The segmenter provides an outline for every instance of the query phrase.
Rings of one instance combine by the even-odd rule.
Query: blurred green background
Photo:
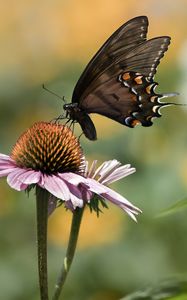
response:
[[[163,218],[155,218],[160,212],[187,195],[187,158],[186,154],[187,142],[187,108],[178,106],[162,109],[162,118],[154,120],[154,124],[151,128],[137,127],[131,130],[101,116],[92,116],[98,132],[98,142],[91,142],[82,137],[81,141],[87,160],[98,159],[100,163],[114,158],[124,163],[130,163],[138,169],[135,174],[115,184],[113,188],[142,209],[143,213],[138,219],[138,224],[133,223],[120,209],[113,206],[98,218],[87,211],[81,228],[78,251],[64,290],[64,300],[116,300],[135,290],[160,282],[167,278],[182,278],[186,276],[187,268],[187,224],[186,211]],[[43,82],[51,90],[70,101],[73,88],[83,69],[89,60],[106,39],[122,24],[130,18],[140,15],[147,15],[150,23],[148,37],[167,35],[172,36],[172,43],[159,68],[156,80],[160,83],[156,91],[169,92],[179,92],[180,96],[174,99],[177,103],[187,103],[187,1],[121,0],[110,1],[102,0],[88,1],[84,0],[58,1],[28,1],[7,2],[1,3],[0,93],[0,152],[9,154],[13,145],[21,133],[35,122],[41,120],[48,121],[62,113],[62,101],[42,89]],[[0,300],[38,300],[36,242],[35,202],[33,193],[28,196],[10,189],[4,179],[0,180]],[[71,213],[59,208],[50,219],[49,226],[49,282],[52,289],[59,269],[59,263],[63,258],[70,225]],[[80,129],[77,124],[75,133],[80,134]]]

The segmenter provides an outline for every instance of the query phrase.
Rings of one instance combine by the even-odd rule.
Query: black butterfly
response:
[[[63,105],[68,118],[74,122],[78,122],[87,138],[91,140],[96,140],[97,136],[95,127],[89,115],[91,113],[97,113],[103,115],[129,127],[133,127],[137,124],[141,124],[144,126],[151,126],[153,117],[160,117],[159,108],[170,104],[168,103],[161,103],[159,100],[164,97],[173,96],[176,94],[157,94],[154,90],[158,84],[153,81],[157,66],[167,50],[170,43],[170,37],[166,36],[157,37],[146,41],[148,25],[148,20],[146,16],[140,16],[132,19],[124,24],[108,39],[91,60],[85,69],[78,81],[73,92],[72,103]]]

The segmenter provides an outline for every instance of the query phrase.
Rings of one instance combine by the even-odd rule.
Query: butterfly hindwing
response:
[[[161,116],[159,112],[160,107],[167,104],[162,103],[158,100],[162,98],[162,95],[154,92],[155,88],[157,85],[157,83],[142,74],[130,71],[132,72],[124,72],[119,75],[117,79],[111,78],[103,83],[103,87],[106,93],[102,93],[100,87],[94,91],[94,93],[88,95],[87,100],[84,104],[84,110],[90,113],[98,113],[105,116],[110,118],[126,126],[133,127],[138,124],[142,124],[144,126],[152,126],[152,118]]]

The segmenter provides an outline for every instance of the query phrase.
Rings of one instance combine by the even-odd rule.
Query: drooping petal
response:
[[[71,201],[72,200],[67,200],[69,201],[66,201],[64,205],[65,205],[65,207],[73,212],[75,210]]]
[[[90,170],[86,172],[87,177],[86,175],[86,177],[92,178],[93,177],[96,170],[96,168],[97,160],[94,160],[91,165],[89,169]]]
[[[126,199],[116,192],[110,189],[107,192],[102,194],[101,196],[107,200],[118,206],[125,211],[132,217],[132,213],[134,215],[136,215],[142,212],[139,208],[135,206],[130,202]]]
[[[75,195],[71,193],[70,194],[70,198],[74,209],[76,209],[76,207],[82,208],[84,204],[84,202],[82,198],[83,197],[78,197]]]
[[[95,178],[100,175],[101,170],[106,167],[106,166],[108,162],[105,162],[103,163],[97,168],[92,176],[92,178]]]
[[[87,178],[86,182],[81,184],[83,185],[81,186],[84,186],[88,188],[88,190],[89,190],[94,193],[99,194],[105,193],[106,191],[106,187],[95,180],[91,178]]]
[[[85,168],[84,175],[86,178],[89,171],[88,170],[89,166],[88,161],[85,161]]]
[[[18,191],[25,190],[27,188],[28,184],[24,184],[20,179],[24,175],[26,171],[25,170],[20,168],[16,168],[13,172],[9,173],[7,177],[7,183],[13,188]]]
[[[115,204],[117,205],[125,211],[135,220],[135,215],[141,212],[141,210],[126,199],[116,192],[98,182],[93,179],[89,179],[88,177],[87,181],[87,185],[88,189],[94,193],[95,193]],[[132,216],[133,213],[133,218]]]
[[[14,161],[9,157],[11,156],[0,153],[0,162],[1,160],[5,160],[10,161],[8,160]]]
[[[12,160],[10,156],[3,154],[0,153],[0,166],[3,164],[7,164],[11,165],[16,166],[16,164],[14,160],[13,159]]]
[[[42,173],[39,171],[29,170],[25,170],[25,172],[19,176],[19,180],[23,183],[28,185],[37,183],[39,182],[41,177],[42,177]]]
[[[15,168],[8,168],[6,169],[7,168],[0,170],[0,177],[2,177],[7,176],[7,175],[15,170]]]
[[[137,221],[137,220],[135,216],[136,215],[139,213],[135,213],[130,210],[129,211],[126,207],[125,211],[136,223]],[[122,206],[121,208],[123,209]]]
[[[21,169],[22,168],[17,168],[12,171],[12,172],[8,174],[7,179],[8,184],[13,188],[19,191],[24,190],[29,186],[27,185],[38,183],[40,179],[41,173],[33,170]]]
[[[85,199],[86,200],[83,196],[83,194],[81,190],[80,186],[75,185],[69,182],[70,181],[65,181],[65,182],[67,185],[69,189],[70,193],[70,201],[71,199],[73,209],[76,209],[76,207],[81,207],[79,208],[83,207],[84,203]]]
[[[127,165],[121,166],[113,171],[110,175],[101,181],[101,180],[99,181],[106,185],[110,184],[127,176],[134,173],[136,170],[135,168],[131,168],[129,164]]]
[[[93,192],[92,192],[83,186],[81,187],[80,185],[81,195],[82,193],[82,198],[83,198],[85,202],[90,203],[91,200],[93,196]]]
[[[20,185],[20,189],[21,191],[26,189],[28,186],[27,184],[21,183]]]
[[[103,194],[104,197],[109,200],[115,204],[123,206],[124,208],[128,207],[127,208],[135,212],[139,213],[142,211],[137,207],[135,206],[129,201],[118,193],[111,189],[106,187],[107,189],[106,188],[106,193]]]
[[[111,161],[107,161],[103,163],[100,167],[100,168],[97,169],[93,177],[94,179],[96,176],[100,176],[99,180],[97,181],[101,182],[106,178],[117,168],[122,164],[116,160],[109,160]]]
[[[67,185],[66,184],[62,179],[55,175],[48,175],[44,174],[43,177],[43,181],[38,183],[40,186],[44,188],[48,191],[58,199],[62,199],[62,200],[66,201],[70,199],[70,192]]]
[[[66,172],[68,173],[58,173],[58,177],[65,181],[70,183],[71,184],[75,186],[79,186],[78,185],[87,181],[87,179],[77,174],[70,172]]]
[[[10,173],[16,168],[17,168],[16,164],[15,163],[9,156],[2,154],[0,154],[0,177],[6,176]]]
[[[73,210],[77,208],[75,207],[83,207],[84,203],[90,200],[91,196],[90,194],[92,194],[91,192],[84,188],[80,188],[87,182],[87,179],[77,174],[72,173],[68,172],[70,173],[59,173],[58,175],[66,184],[69,190],[70,200],[70,201],[66,201],[65,206],[70,209]]]

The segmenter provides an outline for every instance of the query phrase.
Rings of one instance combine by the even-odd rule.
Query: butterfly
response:
[[[90,140],[97,140],[97,134],[94,124],[89,115],[91,113],[96,113],[105,116],[131,128],[138,124],[145,126],[151,126],[153,118],[161,116],[159,109],[164,106],[172,104],[160,102],[161,98],[173,96],[177,94],[156,94],[155,89],[158,83],[154,82],[154,76],[161,59],[167,50],[170,43],[170,36],[161,36],[147,40],[148,20],[147,16],[140,16],[132,19],[124,24],[112,34],[94,56],[88,64],[80,77],[74,89],[72,97],[72,102],[64,105],[63,107],[66,112],[66,117],[73,122],[79,123],[85,136]]]

